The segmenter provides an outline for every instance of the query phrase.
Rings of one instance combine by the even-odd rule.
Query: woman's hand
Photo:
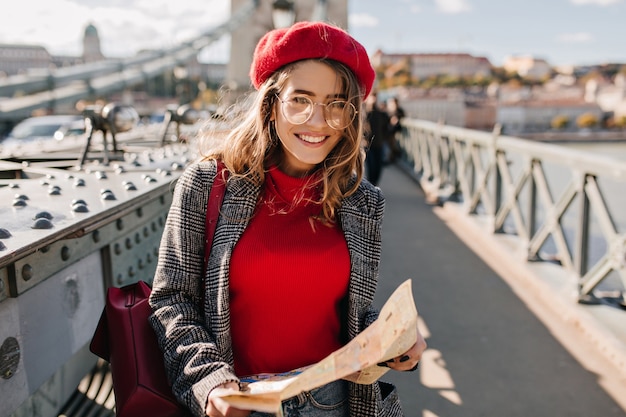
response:
[[[418,328],[417,333],[417,341],[407,352],[397,357],[382,363],[378,366],[385,366],[398,371],[412,371],[416,370],[423,353],[427,346],[425,341]]]
[[[237,409],[231,406],[220,397],[234,391],[239,391],[239,387],[237,383],[233,382],[228,382],[217,387],[210,392],[206,411],[206,415],[210,417],[246,417],[250,415],[252,411]]]

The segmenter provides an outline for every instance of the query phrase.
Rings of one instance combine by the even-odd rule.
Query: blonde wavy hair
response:
[[[270,121],[272,114],[278,101],[276,96],[280,94],[293,69],[302,61],[298,61],[282,68],[265,81],[256,93],[252,93],[230,110],[223,121],[227,127],[226,136],[218,139],[212,137],[212,131],[207,131],[201,139],[207,148],[202,153],[203,159],[215,159],[222,160],[233,176],[243,178],[259,186],[264,182],[266,170],[272,165],[277,164],[282,157],[283,150],[274,128],[274,123]],[[336,71],[342,92],[355,107],[358,112],[353,122],[343,130],[341,139],[318,168],[322,172],[317,177],[322,190],[320,202],[321,211],[317,219],[326,224],[335,224],[336,213],[343,199],[356,191],[362,179],[365,154],[363,146],[363,115],[361,111],[363,92],[355,75],[348,67],[334,60],[315,59],[332,67]]]

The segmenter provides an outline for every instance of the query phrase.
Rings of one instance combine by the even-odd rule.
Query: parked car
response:
[[[1,147],[16,146],[23,145],[32,142],[54,140],[60,141],[69,136],[76,136],[85,134],[85,125],[83,116],[77,115],[52,115],[27,118],[16,125],[1,143]]]

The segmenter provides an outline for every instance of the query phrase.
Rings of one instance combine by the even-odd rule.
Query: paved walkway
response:
[[[378,295],[380,306],[402,280],[412,278],[415,299],[429,347],[417,373],[388,373],[384,378],[397,384],[407,417],[537,416],[566,417],[626,416],[626,374],[617,369],[614,361],[609,360],[598,341],[602,332],[586,331],[590,324],[588,316],[576,314],[581,307],[575,303],[571,306],[564,305],[559,294],[546,293],[546,286],[528,284],[536,277],[521,264],[511,263],[504,247],[452,209],[426,205],[422,190],[396,166],[387,166],[380,185],[388,200],[384,225],[382,269]],[[626,312],[614,311],[622,315],[620,323],[626,323]]]

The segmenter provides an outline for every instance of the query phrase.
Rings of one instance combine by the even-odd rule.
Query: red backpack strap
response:
[[[206,269],[215,231],[216,225],[219,218],[220,210],[226,189],[226,184],[229,172],[222,161],[218,159],[217,164],[217,170],[207,203],[205,230],[205,244],[204,267]]]

